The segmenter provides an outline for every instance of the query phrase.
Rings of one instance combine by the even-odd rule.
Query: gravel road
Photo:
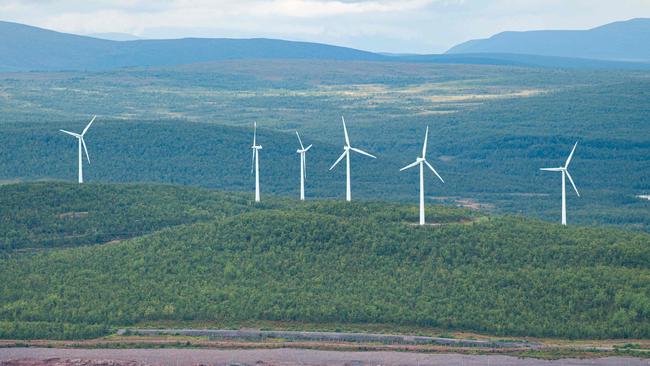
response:
[[[315,365],[351,366],[379,365],[412,366],[432,365],[459,366],[556,366],[563,365],[586,366],[611,366],[615,365],[632,366],[650,366],[650,360],[642,359],[613,357],[594,359],[566,359],[550,361],[531,359],[520,359],[516,357],[493,355],[430,354],[397,352],[357,352],[327,351],[300,349],[274,349],[228,350],[204,349],[66,349],[44,348],[2,348],[0,352],[0,365],[7,365],[6,361],[27,358],[38,360],[57,358],[66,359],[106,360],[117,361],[106,364],[121,365],[121,361],[133,361],[150,364],[175,366],[182,365],[228,365],[232,364],[247,365],[265,365],[300,366]],[[66,365],[65,361],[59,365]]]

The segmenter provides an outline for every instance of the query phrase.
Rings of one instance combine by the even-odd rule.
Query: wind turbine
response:
[[[342,115],[342,121],[344,130],[345,138],[344,152],[342,154],[335,162],[330,169],[331,171],[345,156],[346,160],[346,200],[351,202],[351,195],[350,172],[350,151],[352,151],[368,156],[372,158],[376,158],[376,157],[360,149],[352,147],[350,144],[349,138],[344,118]]]
[[[254,135],[253,144],[251,148],[253,149],[252,161],[251,174],[255,173],[255,201],[258,202],[260,201],[260,197],[259,174],[259,152],[262,148],[262,145],[257,145],[256,138],[256,122],[254,122]]]
[[[539,170],[548,171],[557,171],[562,172],[562,225],[566,225],[566,178],[568,178],[576,193],[578,197],[581,197],[568,170],[568,167],[570,163],[575,150],[577,146],[578,142],[576,142],[570,154],[563,167],[553,168],[542,168]]]
[[[78,139],[78,183],[83,183],[83,159],[82,146],[88,161],[89,165],[90,163],[89,156],[85,142],[83,137],[90,127],[96,118],[96,114],[83,130],[81,134],[79,134],[64,130],[59,130],[62,132],[73,136]]]
[[[304,181],[306,177],[306,153],[312,146],[311,144],[306,148],[304,147],[300,137],[297,131],[296,132],[300,145],[300,149],[296,151],[300,156],[300,175],[301,173],[300,180],[300,200],[305,200],[304,191]]]
[[[444,183],[444,181],[438,173],[433,167],[426,159],[426,155],[428,135],[428,126],[427,126],[425,134],[424,144],[422,150],[422,156],[417,158],[416,161],[400,169],[400,171],[403,171],[419,165],[420,177],[420,217],[419,224],[424,226],[425,222],[424,195],[424,164],[439,178],[442,183]]]

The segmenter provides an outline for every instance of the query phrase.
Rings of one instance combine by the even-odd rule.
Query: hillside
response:
[[[254,182],[251,172],[252,121],[258,122],[261,145],[261,181],[263,197],[270,193],[298,197],[299,163],[295,130],[299,130],[305,142],[315,146],[307,155],[307,199],[345,197],[345,169],[328,170],[342,151],[343,138],[340,117],[344,113],[353,143],[377,155],[378,159],[352,156],[352,198],[417,203],[418,185],[417,172],[398,172],[420,152],[425,126],[430,126],[429,159],[446,181],[444,185],[426,176],[427,203],[446,203],[472,206],[495,212],[520,214],[558,222],[560,210],[560,178],[537,169],[562,163],[576,139],[580,141],[571,170],[582,196],[568,195],[569,224],[615,226],[650,231],[650,201],[638,199],[636,195],[649,194],[650,142],[647,131],[650,108],[650,73],[630,71],[565,70],[467,65],[445,65],[335,61],[248,61],[244,60],[175,67],[97,72],[7,74],[0,76],[0,142],[5,158],[0,160],[0,181],[53,179],[71,181],[76,179],[76,147],[74,139],[57,131],[61,128],[80,131],[94,112],[100,115],[86,137],[92,163],[84,168],[86,182],[152,182],[189,185],[251,193]]]
[[[114,41],[57,32],[16,23],[0,22],[0,71],[33,70],[97,70],[133,66],[152,66],[171,65],[230,59],[320,59],[343,60],[380,60],[386,58],[380,55],[353,49],[322,44],[268,39],[202,39],[196,38],[155,40]]]
[[[447,53],[452,54],[497,53],[554,56],[574,58],[627,61],[639,61],[646,62],[650,61],[650,49],[647,42],[650,37],[650,19],[639,18],[626,21],[615,22],[587,30],[549,30],[514,32],[510,31],[500,33],[486,39],[471,40],[452,47]]]
[[[474,331],[501,335],[598,338],[602,337],[650,337],[650,260],[649,235],[616,230],[575,228],[510,217],[480,218],[470,211],[429,206],[429,221],[448,224],[422,228],[411,225],[418,217],[415,206],[320,201],[305,203],[280,199],[275,207],[256,207],[241,214],[230,213],[111,244],[35,252],[3,251],[0,257],[0,336],[4,338],[75,338],[102,335],[113,327],[147,322],[188,320],[226,322],[258,320],[403,325]],[[13,185],[10,190],[31,189],[34,196],[64,191],[65,206],[77,191],[99,198],[128,192],[123,187],[110,185],[83,187],[45,183],[37,185]],[[117,212],[123,199],[106,200],[106,212]],[[137,188],[168,195],[169,187],[143,186]]]
[[[200,221],[247,211],[251,208],[247,199],[241,194],[216,192],[193,188],[173,186],[121,185],[110,186],[86,184],[82,187],[69,183],[40,182],[31,184],[13,184],[0,186],[0,237],[0,250],[19,249],[42,249],[101,243],[144,235],[168,227]]]

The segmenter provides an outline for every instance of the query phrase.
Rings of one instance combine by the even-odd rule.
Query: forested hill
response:
[[[58,205],[89,213],[79,219],[87,230],[102,229],[91,217],[97,215],[106,223],[118,222],[116,207],[127,207],[129,199],[148,191],[147,199],[132,204],[145,208],[167,202],[163,213],[172,217],[194,205],[205,216],[192,223],[167,227],[157,232],[110,244],[41,251],[7,250],[0,251],[0,336],[4,338],[69,338],[98,336],[118,326],[161,321],[229,322],[267,320],[325,323],[412,325],[442,329],[468,330],[500,335],[608,338],[612,337],[650,337],[650,235],[617,230],[568,227],[513,217],[483,217],[466,210],[436,206],[428,207],[430,227],[416,227],[417,207],[391,204],[330,201],[301,202],[277,198],[264,205],[249,205],[247,200],[208,191],[194,192],[182,187],[43,184],[8,186],[3,193],[28,189],[34,197],[45,197],[43,206],[53,206],[51,196],[62,197]],[[36,231],[58,225],[33,213]],[[74,216],[62,216],[50,207],[43,207],[44,216],[54,215],[62,222],[74,220]],[[30,216],[30,208],[12,207],[17,216]],[[204,195],[200,201],[193,201],[194,194]]]

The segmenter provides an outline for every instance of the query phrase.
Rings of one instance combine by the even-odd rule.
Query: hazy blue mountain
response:
[[[471,40],[455,46],[448,50],[447,54],[474,53],[498,53],[523,54],[577,58],[626,61],[650,61],[650,19],[644,18],[639,18],[626,21],[615,22],[587,30],[549,30],[516,32],[510,31],[497,34],[487,39]]]
[[[91,33],[86,36],[107,40],[118,41],[129,41],[138,40],[143,39],[131,34],[126,33],[112,32],[106,33]]]
[[[541,51],[534,52],[526,48],[535,43],[517,38],[528,34],[556,34],[556,31],[514,33],[507,32],[485,41],[490,42],[495,39],[500,48],[493,50],[479,41],[471,41],[453,48],[449,53],[440,55],[380,54],[349,48],[323,44],[258,38],[254,39],[196,38],[158,40],[130,40],[131,35],[115,34],[100,34],[93,37],[68,34],[10,22],[0,22],[0,71],[21,71],[104,70],[123,67],[139,67],[187,64],[234,59],[306,59],[321,60],[419,62],[449,64],[477,64],[542,67],[609,69],[650,69],[650,50],[640,39],[650,39],[650,20],[640,19],[622,23],[615,23],[588,31],[608,36],[593,35],[599,41],[593,44],[575,40],[570,37],[556,36],[564,41],[568,50],[592,51],[588,54],[550,56]],[[507,50],[508,43],[519,45],[519,49]],[[606,57],[605,52],[616,53],[619,57]],[[512,37],[516,38],[516,42],[507,42]],[[537,43],[551,44],[543,40]],[[584,43],[585,47],[575,45]]]
[[[158,66],[232,59],[319,59],[342,60],[381,60],[387,57],[378,54],[342,47],[313,43],[266,39],[203,39],[195,38],[158,40],[114,41],[62,33],[10,22],[0,22],[0,71],[27,70],[93,70],[132,66]]]
[[[461,64],[515,66],[530,67],[555,68],[590,69],[621,69],[644,70],[650,69],[650,61],[646,62],[636,62],[596,59],[578,58],[525,54],[509,53],[478,53],[464,53],[417,55],[407,55],[396,57],[401,61],[443,64]]]

